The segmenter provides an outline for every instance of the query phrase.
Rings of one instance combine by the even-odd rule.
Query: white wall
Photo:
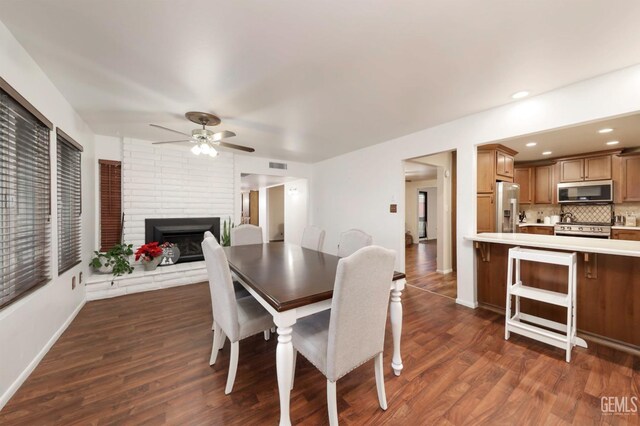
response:
[[[71,278],[81,272],[87,277],[89,259],[95,243],[94,176],[94,135],[48,78],[0,21],[0,75],[45,116],[83,146],[82,161],[82,262],[58,277],[57,253],[56,172],[56,153],[55,132],[51,132],[52,208],[51,270],[52,280],[44,286],[0,311],[0,409],[5,404],[64,330],[85,302],[85,285],[78,285],[75,290],[71,290]]]
[[[308,223],[308,206],[309,202],[308,179],[299,179],[297,180],[285,183],[284,188],[284,193],[285,197],[284,204],[285,242],[300,245],[304,229]]]
[[[511,137],[635,112],[640,108],[640,65],[571,85],[558,90],[472,115],[447,123],[317,163],[313,167],[311,218],[313,223],[327,230],[326,247],[334,253],[339,233],[352,227],[360,227],[373,235],[374,243],[394,249],[397,253],[396,267],[404,271],[404,205],[400,203],[397,214],[389,213],[389,204],[405,198],[402,160],[453,149],[457,149],[457,218],[458,302],[468,306],[476,306],[474,249],[471,242],[464,240],[464,236],[475,233],[476,225],[476,145]]]
[[[284,185],[277,185],[279,186],[270,187],[267,192],[268,196],[268,239],[267,241],[284,239],[285,205]]]

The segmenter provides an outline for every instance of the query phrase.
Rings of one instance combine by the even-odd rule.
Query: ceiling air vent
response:
[[[269,168],[274,169],[288,170],[287,169],[287,165],[286,163],[270,162],[269,163]]]

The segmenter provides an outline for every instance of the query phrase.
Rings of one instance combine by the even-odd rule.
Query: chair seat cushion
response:
[[[265,308],[253,297],[246,297],[237,299],[237,306],[239,329],[239,341],[245,338],[264,331],[273,327],[273,318]]]
[[[327,374],[327,356],[328,334],[330,320],[331,310],[326,310],[319,313],[299,319],[293,327],[292,334],[292,342],[294,347],[308,360],[326,376]]]

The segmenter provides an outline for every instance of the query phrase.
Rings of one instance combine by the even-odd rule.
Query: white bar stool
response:
[[[566,361],[570,363],[572,347],[577,345],[586,348],[587,344],[584,340],[576,336],[576,303],[577,257],[576,253],[571,253],[526,249],[515,247],[509,250],[508,261],[505,330],[505,339],[508,340],[512,332],[561,348],[566,350]],[[520,264],[522,260],[526,261],[566,266],[568,270],[568,290],[566,294],[527,286],[522,283],[520,272]],[[560,323],[524,313],[520,309],[520,297],[543,302],[567,308],[567,324]],[[515,296],[515,312],[511,317],[511,308],[512,296]],[[547,329],[556,330],[563,333],[554,332]],[[515,261],[515,279],[513,275]]]

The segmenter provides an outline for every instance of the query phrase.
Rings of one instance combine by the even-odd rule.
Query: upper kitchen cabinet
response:
[[[620,171],[621,177],[618,183],[621,187],[621,192],[622,202],[640,202],[640,155],[633,155],[631,156],[624,156],[620,157]]]
[[[533,203],[534,185],[535,187],[533,178],[534,174],[534,167],[516,167],[514,175],[514,182],[520,186],[519,200],[520,204],[529,204]]]
[[[554,204],[554,172],[553,174],[554,166],[552,165],[548,165],[544,166],[539,166],[535,167],[534,204]]]
[[[607,180],[612,178],[612,155],[598,155],[588,157],[567,159],[559,161],[560,169],[560,182],[592,181],[599,180]]]
[[[496,181],[513,182],[514,176],[514,157],[517,152],[505,146],[497,144],[491,144],[478,147],[477,160],[477,193],[493,193]]]

